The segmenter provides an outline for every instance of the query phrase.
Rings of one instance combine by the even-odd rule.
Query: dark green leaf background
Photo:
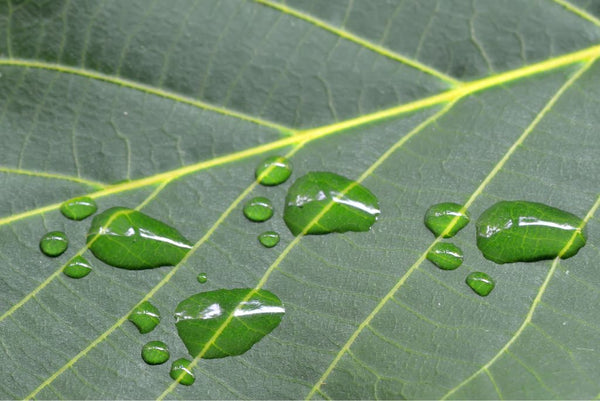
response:
[[[134,1],[2,0],[0,10],[0,398],[87,399],[456,398],[597,398],[600,394],[600,329],[599,220],[593,214],[600,204],[600,0],[384,0]],[[428,207],[442,200],[467,204],[473,217],[500,199],[543,202],[586,218],[589,242],[573,259],[498,265],[484,259],[476,247],[474,223],[459,233],[454,240],[465,252],[465,264],[455,271],[440,271],[423,258],[435,239],[421,222]],[[140,357],[142,344],[153,339],[167,342],[174,360],[188,354],[176,333],[172,312],[179,301],[197,292],[220,288],[264,288],[280,296],[287,310],[280,326],[241,357],[195,361],[196,383],[189,387],[175,385],[168,375],[169,365],[147,366]],[[116,206],[136,208],[175,227],[196,245],[178,266],[144,271],[117,270],[94,259],[84,245],[90,219],[80,222],[65,219],[57,209],[62,201],[84,193],[96,199],[100,211]],[[370,232],[293,237],[282,221],[284,193],[295,178],[314,170],[334,172],[360,181],[379,197],[382,214]],[[292,178],[279,188],[253,185],[253,168],[266,156],[289,154],[295,168]],[[163,321],[153,333],[141,336],[126,317],[136,305],[148,299],[162,311]],[[240,208],[250,196],[268,196],[275,202],[275,217],[262,225],[245,220]],[[38,239],[49,230],[64,230],[71,239],[69,251],[55,259],[44,257],[38,250]],[[497,287],[488,298],[479,298],[463,283],[467,273],[484,270],[496,279]],[[76,252],[85,252],[96,268],[83,280],[68,279],[59,271]],[[255,236],[269,228],[282,232],[281,244],[271,249],[262,248]],[[195,280],[200,271],[209,274],[204,286]]]

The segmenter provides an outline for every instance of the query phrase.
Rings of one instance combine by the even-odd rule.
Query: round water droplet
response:
[[[134,311],[130,314],[128,318],[138,329],[141,334],[150,333],[160,322],[160,314],[158,309],[148,301],[144,301],[144,302],[134,309]]]
[[[260,184],[270,186],[278,185],[286,181],[290,176],[292,172],[292,167],[289,160],[280,156],[274,156],[266,159],[261,162],[256,169],[256,177]]]
[[[377,198],[366,188],[359,183],[333,173],[325,172],[311,172],[297,179],[289,189],[285,199],[284,220],[289,229],[295,236],[303,232],[307,234],[324,234],[334,232],[361,231],[368,231],[375,222],[380,212]]]
[[[568,212],[540,203],[525,201],[502,201],[495,204],[482,213],[476,223],[477,239],[477,245],[484,257],[497,263],[525,262],[556,258],[558,256],[565,259],[575,255],[586,242],[586,235],[583,229],[584,223],[582,219]]]
[[[167,346],[164,342],[160,341],[152,341],[147,343],[143,346],[141,355],[143,359],[147,364],[152,365],[157,365],[165,363],[170,358],[170,354]]]
[[[262,222],[267,220],[272,217],[273,213],[273,208],[272,204],[270,200],[264,197],[255,197],[247,202],[243,210],[245,216],[250,220],[256,222]]]
[[[192,362],[185,358],[180,358],[173,362],[170,372],[170,377],[174,380],[179,380],[180,384],[188,386],[193,384],[195,380],[194,375],[189,367]]]
[[[207,281],[207,274],[203,272],[204,273],[199,273],[197,277],[197,281],[202,284],[206,283]]]
[[[427,259],[441,269],[446,270],[453,270],[458,268],[463,263],[463,253],[461,249],[452,243],[443,243],[439,242],[427,253]]]
[[[446,202],[434,205],[428,209],[425,215],[425,224],[434,234],[437,237],[441,235],[445,238],[449,238],[452,237],[469,223],[470,219],[470,215],[467,210],[463,211],[463,206],[456,203]],[[448,227],[448,232],[444,233],[444,232]]]
[[[60,208],[61,211],[64,216],[70,219],[79,221],[84,219],[93,214],[97,211],[97,207],[96,203],[92,198],[88,197],[79,197],[67,201],[62,204]]]
[[[56,231],[46,233],[41,239],[40,242],[40,248],[42,252],[48,256],[55,257],[60,255],[65,252],[68,247],[68,240],[66,235],[64,232]]]
[[[63,269],[63,273],[69,277],[77,279],[82,278],[88,275],[91,271],[92,267],[88,261],[84,257],[80,256],[74,256]]]
[[[264,247],[269,248],[271,248],[275,246],[279,243],[280,239],[280,235],[277,232],[273,231],[267,231],[262,233],[258,236],[259,243],[260,242]]]
[[[495,286],[495,282],[490,276],[485,273],[481,272],[473,272],[468,275],[466,279],[467,285],[476,293],[481,296],[486,296],[493,290]]]

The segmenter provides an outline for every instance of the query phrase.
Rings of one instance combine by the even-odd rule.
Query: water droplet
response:
[[[245,216],[250,220],[256,222],[262,222],[267,220],[272,217],[273,213],[273,208],[272,204],[270,200],[264,197],[255,197],[248,201],[245,205],[243,211]]]
[[[138,211],[121,207],[113,207],[94,217],[87,235],[87,243],[94,255],[99,259],[108,264],[116,267],[134,270],[152,268],[179,263],[191,248],[191,243],[175,229]]]
[[[584,223],[580,218],[568,212],[540,203],[525,201],[502,201],[495,204],[481,214],[476,224],[477,238],[477,246],[486,258],[500,264],[523,261],[535,261],[554,258],[558,256],[565,259],[575,255],[586,242],[585,232],[581,228]]]
[[[286,181],[290,176],[292,172],[292,167],[289,160],[280,156],[268,157],[260,163],[256,169],[256,177],[262,185],[271,186],[278,185]],[[268,173],[264,174],[269,167],[270,171]]]
[[[84,219],[93,214],[97,211],[97,207],[96,203],[92,198],[88,197],[77,197],[79,198],[74,198],[63,203],[60,208],[61,211],[64,216],[70,219],[79,221]]]
[[[469,223],[470,217],[468,211],[462,211],[463,206],[456,203],[446,202],[434,205],[428,209],[425,215],[425,224],[429,230],[437,237],[443,234],[444,239],[452,237]],[[445,229],[456,219],[454,225],[444,234]]]
[[[134,309],[134,311],[130,314],[128,318],[138,329],[141,334],[145,334],[151,332],[160,322],[160,314],[158,309],[148,301],[144,301],[144,302]]]
[[[142,358],[147,364],[152,365],[157,365],[165,363],[170,358],[170,354],[167,346],[164,342],[160,341],[152,341],[145,344],[142,349]]]
[[[207,274],[205,273],[199,273],[197,277],[197,281],[202,284],[206,283],[207,281]]]
[[[270,248],[274,247],[278,244],[280,240],[280,236],[277,232],[273,231],[268,231],[261,233],[258,237],[259,242],[265,247]]]
[[[189,367],[192,362],[185,358],[180,358],[173,362],[171,368],[170,375],[173,380],[177,380],[181,376],[182,376],[179,382],[180,384],[188,386],[193,384],[195,380],[194,375]]]
[[[68,240],[66,235],[64,232],[56,231],[46,233],[41,239],[40,242],[40,248],[43,253],[48,256],[55,257],[60,255],[65,252],[68,247]]]
[[[490,276],[485,273],[481,272],[473,272],[468,275],[466,279],[467,285],[476,293],[481,296],[486,296],[493,290],[495,286],[495,282]]]
[[[69,262],[63,269],[63,273],[69,277],[77,279],[82,278],[88,275],[91,271],[92,267],[88,261],[84,257],[80,256],[74,256]]]
[[[196,294],[182,301],[175,310],[176,326],[179,335],[191,355],[208,359],[224,357],[243,354],[266,335],[278,326],[285,312],[281,300],[274,294],[265,290],[243,289],[223,289]],[[215,331],[223,329],[216,340],[211,341]]]
[[[439,242],[427,253],[427,259],[441,269],[446,270],[453,270],[458,268],[463,263],[463,253],[461,249],[452,243],[443,243]]]
[[[306,234],[324,234],[334,232],[361,231],[368,231],[375,222],[380,212],[377,198],[366,188],[359,183],[333,173],[325,172],[311,172],[297,179],[290,188],[285,200],[284,219],[289,229],[295,236],[306,230]]]

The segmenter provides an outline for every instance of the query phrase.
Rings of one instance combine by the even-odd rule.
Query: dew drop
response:
[[[203,273],[199,273],[197,277],[197,281],[202,284],[206,283],[208,279],[206,273],[202,272]]]
[[[181,378],[179,382],[180,384],[188,386],[193,384],[195,380],[194,375],[189,367],[192,362],[185,358],[180,358],[173,362],[171,368],[170,373],[170,377],[174,380]]]
[[[502,201],[495,204],[482,213],[476,223],[477,245],[485,258],[501,264],[522,261],[526,262],[550,259],[558,257],[565,259],[575,255],[586,242],[586,234],[581,228],[584,224],[583,220],[568,212],[540,203],[525,201]]]
[[[427,253],[427,259],[441,269],[446,270],[455,270],[463,263],[463,252],[459,247],[451,243],[443,243],[439,242]]]
[[[63,273],[67,276],[76,279],[82,278],[86,276],[91,272],[92,268],[91,264],[84,257],[80,256],[74,256],[63,269]]]
[[[134,309],[128,318],[138,329],[141,334],[145,334],[151,332],[160,322],[160,314],[158,309],[148,301],[144,301],[144,302]]]
[[[292,172],[292,166],[289,160],[280,156],[275,156],[264,159],[257,167],[255,173],[256,177],[262,185],[271,186],[282,184],[289,178]]]
[[[262,222],[267,220],[272,217],[273,213],[273,209],[272,202],[268,199],[264,197],[255,197],[248,201],[245,205],[243,211],[245,216],[250,220],[256,222]]]
[[[434,205],[428,209],[425,215],[425,224],[430,231],[437,237],[443,234],[444,239],[452,237],[469,223],[470,217],[468,211],[462,211],[463,206],[456,203],[446,202]],[[444,234],[445,229],[456,219],[454,225]]]
[[[92,198],[88,197],[78,197],[67,201],[62,204],[60,208],[61,211],[64,216],[70,219],[79,221],[84,219],[93,214],[97,211],[97,207],[96,203]]]
[[[170,358],[170,354],[167,346],[164,342],[160,341],[152,341],[147,343],[143,346],[141,354],[143,359],[147,364],[152,365],[157,365],[165,363]]]
[[[324,234],[334,232],[361,231],[368,231],[375,222],[380,212],[377,198],[366,188],[359,183],[333,173],[325,172],[311,172],[297,179],[289,189],[285,201],[284,220],[290,230],[295,236],[306,230],[305,234]]]
[[[60,255],[65,252],[68,247],[68,241],[67,237],[65,233],[60,231],[54,231],[46,233],[41,239],[40,242],[40,248],[43,253],[48,256],[55,257]]]
[[[259,243],[260,242],[264,247],[269,248],[271,248],[275,246],[279,243],[280,239],[280,235],[277,232],[273,231],[267,231],[262,233],[258,236]]]
[[[473,272],[468,275],[466,279],[467,285],[476,293],[481,296],[486,296],[493,290],[495,286],[495,282],[490,276],[485,273],[481,272]]]
[[[115,267],[133,270],[146,269],[169,265],[173,266],[180,262],[191,248],[191,243],[175,229],[160,221],[152,218],[138,211],[121,207],[114,207],[95,216],[87,235],[87,243],[93,253],[97,258],[110,265]]]

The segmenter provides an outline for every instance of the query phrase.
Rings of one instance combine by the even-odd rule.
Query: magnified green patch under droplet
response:
[[[476,293],[481,296],[486,296],[493,290],[495,286],[495,282],[490,276],[485,273],[481,272],[473,272],[467,276],[466,281],[467,285]]]
[[[446,202],[434,205],[427,210],[425,216],[425,224],[433,234],[437,237],[443,234],[444,239],[452,237],[469,223],[470,217],[468,211],[462,211],[463,206],[456,203]],[[454,223],[449,229],[447,233],[443,232],[454,222]]]
[[[289,178],[292,172],[291,162],[286,158],[279,156],[273,156],[262,161],[257,167],[255,173],[257,178],[262,185],[272,186],[281,184]]]
[[[148,301],[144,301],[130,314],[128,318],[138,329],[141,334],[145,334],[151,332],[160,322],[160,314],[158,309]]]
[[[262,222],[267,220],[271,218],[273,214],[273,207],[272,203],[268,198],[262,197],[255,197],[248,201],[245,205],[243,211],[245,216],[250,220],[256,222]]]
[[[179,379],[180,384],[188,386],[193,384],[195,380],[195,376],[194,375],[189,367],[191,363],[188,359],[180,358],[173,362],[171,368],[170,373],[170,377],[174,380]]]
[[[451,243],[443,243],[439,242],[427,253],[427,259],[441,269],[446,270],[456,270],[463,262],[463,252],[459,247]]]
[[[280,234],[274,231],[267,231],[262,233],[258,236],[259,243],[260,242],[264,247],[269,248],[271,248],[275,246],[279,243],[280,239]]]
[[[60,255],[65,252],[68,247],[68,239],[65,233],[60,231],[53,231],[47,233],[41,238],[40,243],[40,248],[43,253],[48,256],[55,257]]]
[[[77,197],[69,200],[63,203],[60,208],[61,211],[64,216],[70,219],[79,221],[84,219],[93,214],[97,211],[97,207],[96,203],[92,198],[88,197]]]
[[[82,278],[86,276],[91,272],[92,268],[91,264],[84,257],[80,256],[74,256],[63,269],[63,273],[69,277],[77,279]]]
[[[153,365],[157,365],[165,363],[170,358],[170,354],[167,346],[164,342],[160,341],[152,341],[147,343],[143,346],[141,355],[143,360],[148,364]]]

